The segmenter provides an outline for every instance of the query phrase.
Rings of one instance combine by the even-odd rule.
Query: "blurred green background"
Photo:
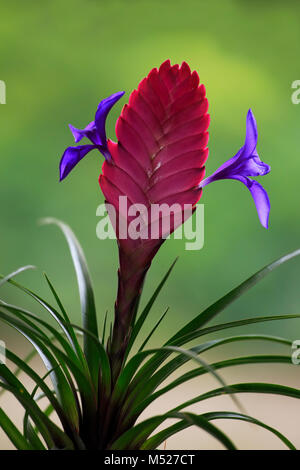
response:
[[[5,274],[23,265],[34,264],[39,270],[21,274],[19,280],[51,300],[41,273],[45,270],[61,295],[73,321],[79,322],[80,310],[75,277],[65,241],[56,227],[38,227],[37,220],[45,216],[54,216],[69,223],[83,245],[93,278],[100,324],[106,310],[112,315],[117,283],[117,249],[114,241],[96,239],[96,207],[104,200],[97,184],[103,158],[96,152],[90,154],[63,183],[58,183],[58,164],[63,150],[74,142],[67,123],[82,127],[92,120],[99,100],[114,92],[125,89],[126,95],[110,114],[107,127],[109,137],[114,138],[115,121],[130,93],[150,70],[169,57],[174,64],[185,60],[199,72],[201,82],[205,84],[210,105],[210,155],[206,166],[207,176],[227,159],[234,155],[244,142],[246,113],[251,106],[257,120],[259,136],[258,152],[262,160],[271,165],[272,172],[260,180],[268,191],[271,201],[270,229],[261,228],[250,193],[238,182],[224,181],[205,187],[201,202],[205,204],[205,245],[201,251],[184,251],[184,241],[172,240],[166,242],[156,258],[148,276],[143,300],[147,299],[175,257],[179,255],[180,259],[154,310],[148,329],[168,305],[171,309],[153,342],[158,344],[213,301],[273,259],[300,246],[299,191],[300,160],[299,155],[300,107],[291,103],[291,83],[299,78],[300,4],[295,1],[272,1],[126,0],[18,1],[12,0],[0,6],[0,79],[7,83],[7,105],[0,105],[0,207],[1,213],[0,250],[1,272]],[[299,288],[300,260],[295,260],[276,271],[222,314],[221,321],[255,315],[299,313]],[[246,332],[263,331],[296,339],[300,337],[299,322],[293,321],[246,328]],[[2,296],[12,302],[29,304],[11,288],[4,288]],[[18,348],[18,339],[1,326],[1,337]]]

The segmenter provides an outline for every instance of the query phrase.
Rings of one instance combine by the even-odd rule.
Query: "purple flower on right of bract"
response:
[[[214,181],[225,179],[234,179],[243,183],[249,190],[254,200],[261,224],[267,229],[270,209],[270,203],[268,195],[265,189],[256,181],[248,177],[261,176],[270,172],[270,166],[260,160],[256,150],[257,140],[257,127],[255,118],[250,108],[246,120],[246,136],[244,146],[239,150],[235,156],[228,160],[223,164],[210,176],[201,182],[201,188]]]

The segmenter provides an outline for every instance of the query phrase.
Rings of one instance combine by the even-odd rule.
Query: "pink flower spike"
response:
[[[148,220],[148,224],[140,236],[133,238],[120,236],[121,231],[120,222],[116,222],[115,229],[118,239],[120,263],[118,293],[115,308],[115,323],[108,347],[114,378],[118,376],[130,336],[137,305],[141,292],[144,279],[152,260],[165,238],[163,226],[164,214],[153,220],[150,213],[155,205],[171,207],[176,203],[178,217],[172,217],[167,235],[173,232],[182,222],[191,215],[201,196],[202,191],[200,184],[204,177],[205,170],[204,165],[208,155],[208,128],[209,124],[208,103],[205,94],[205,87],[199,84],[198,72],[192,72],[186,63],[172,66],[168,59],[158,69],[154,68],[131,94],[127,105],[125,105],[116,124],[117,143],[109,141],[107,145],[111,160],[104,161],[99,181],[106,201],[114,207],[118,220],[122,220],[127,229],[133,219],[123,211],[120,201],[125,197],[131,206],[143,205],[146,210],[143,215]],[[187,204],[192,210],[186,216],[185,208]],[[158,236],[153,237],[153,228]]]

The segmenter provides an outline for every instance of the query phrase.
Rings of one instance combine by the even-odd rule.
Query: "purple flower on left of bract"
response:
[[[109,112],[115,103],[126,93],[122,91],[121,92],[115,93],[104,99],[99,104],[95,116],[95,120],[90,123],[83,129],[78,129],[69,124],[69,126],[76,143],[80,142],[83,137],[88,138],[93,144],[88,144],[68,147],[65,151],[60,162],[60,180],[63,180],[84,156],[92,150],[97,149],[102,153],[105,159],[109,161],[111,157],[107,147],[107,141],[105,127],[106,119]]]
[[[238,151],[236,155],[223,164],[210,176],[201,182],[201,188],[214,181],[225,179],[234,179],[243,183],[249,190],[254,200],[261,224],[267,229],[270,209],[270,203],[268,195],[264,188],[256,181],[248,177],[261,176],[270,172],[270,166],[260,160],[256,150],[257,140],[257,127],[255,118],[250,108],[249,109],[246,122],[246,136],[244,146]]]

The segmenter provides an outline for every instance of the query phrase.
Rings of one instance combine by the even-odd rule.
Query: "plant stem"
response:
[[[129,342],[137,311],[137,307],[141,296],[144,280],[153,258],[162,242],[161,240],[154,240],[140,245],[134,249],[126,250],[120,243],[119,248],[119,256],[120,266],[118,272],[118,288],[117,297],[115,305],[115,316],[112,334],[109,338],[107,348],[110,359],[112,374],[113,387],[123,366],[126,355],[126,350]]]

